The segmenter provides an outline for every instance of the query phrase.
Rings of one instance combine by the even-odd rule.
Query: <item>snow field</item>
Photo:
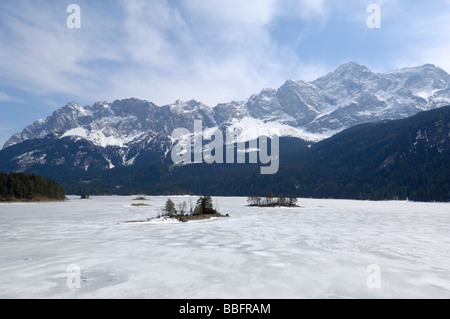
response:
[[[168,197],[148,197],[148,207],[132,207],[134,197],[95,197],[85,201],[72,197],[67,201],[62,203],[0,204],[0,298],[308,298],[450,298],[450,205],[445,203],[381,202],[299,199],[300,208],[246,208],[246,198],[213,198],[221,213],[230,214],[231,218],[185,223],[125,223],[157,216]],[[67,285],[69,265],[78,265],[81,271],[81,288],[71,290]],[[372,289],[366,284],[371,274],[366,271],[370,265],[379,265],[381,288]],[[171,197],[175,203],[192,200],[195,205],[197,197]]]

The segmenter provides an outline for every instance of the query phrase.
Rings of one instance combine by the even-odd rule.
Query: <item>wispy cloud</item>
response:
[[[16,1],[14,2],[5,2],[0,5],[1,35],[0,68],[2,72],[1,81],[6,83],[37,94],[62,93],[69,94],[75,92],[85,93],[98,80],[97,75],[86,64],[92,61],[103,60],[107,61],[115,58],[108,49],[109,44],[102,43],[95,35],[84,36],[69,32],[65,24],[65,7],[62,2],[57,5],[44,1]]]
[[[18,98],[13,97],[4,92],[1,92],[0,90],[0,102],[4,102],[19,103],[23,103],[23,100],[22,100]]]
[[[305,19],[314,15],[323,15],[323,2],[267,0],[249,1],[225,0],[155,1],[134,0],[112,2],[113,11],[105,12],[86,1],[79,1],[82,9],[82,28],[78,30],[68,30],[65,25],[65,1],[57,5],[44,1],[6,1],[0,5],[0,44],[3,48],[0,52],[0,81],[40,95],[56,93],[67,94],[70,98],[78,96],[91,100],[122,98],[133,96],[152,100],[158,103],[167,103],[179,98],[196,98],[212,105],[221,101],[244,98],[263,87],[280,85],[284,80],[295,75],[292,66],[297,70],[308,68],[296,55],[285,48],[277,48],[266,27],[279,16],[290,16],[296,11],[299,18]]]
[[[0,85],[11,87],[52,100],[55,94],[88,103],[119,98],[136,97],[150,100],[158,104],[169,103],[179,98],[186,99],[195,98],[213,106],[219,102],[245,98],[265,87],[278,87],[288,78],[311,80],[356,56],[362,61],[387,69],[396,64],[431,62],[450,70],[448,36],[448,5],[443,1],[435,1],[425,16],[420,16],[421,7],[402,0],[357,1],[305,0],[147,0],[86,1],[46,1],[4,0],[0,4]],[[367,32],[365,25],[367,4],[378,2],[383,9],[383,39],[378,39],[375,32],[361,35],[359,40],[367,35],[366,43],[374,42],[374,48],[358,47],[356,54],[353,46],[346,50],[345,45],[352,41],[351,36],[356,32],[344,34],[356,28],[359,33]],[[66,6],[75,2],[82,8],[82,29],[70,30],[66,27]],[[341,43],[335,36],[347,37],[344,47],[337,48]],[[369,53],[375,49],[380,52],[376,59]],[[402,46],[389,45],[389,50],[382,45],[391,42]],[[6,90],[2,100],[10,98]],[[329,49],[331,42],[338,50]],[[342,30],[343,34],[337,34],[336,27]],[[408,45],[406,41],[418,41]],[[439,10],[442,4],[446,10]],[[357,47],[356,39],[352,44]]]

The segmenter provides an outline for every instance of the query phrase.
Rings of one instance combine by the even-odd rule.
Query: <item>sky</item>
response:
[[[0,147],[12,135],[38,119],[45,118],[58,108],[72,101],[82,105],[91,105],[98,101],[111,101],[133,97],[146,100],[162,106],[178,100],[197,100],[211,106],[224,102],[243,100],[265,88],[278,88],[288,79],[311,81],[332,71],[342,64],[353,61],[364,65],[376,72],[383,72],[405,67],[433,63],[450,73],[450,0],[417,1],[413,0],[155,0],[1,0],[0,5]],[[374,12],[366,10],[373,3],[380,8],[380,28],[369,28],[367,21]],[[66,9],[73,4],[78,5],[80,18],[74,20],[73,12]],[[79,28],[69,28],[73,22],[79,22]]]

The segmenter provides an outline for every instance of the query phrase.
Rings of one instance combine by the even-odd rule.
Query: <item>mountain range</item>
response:
[[[375,123],[409,118],[421,112],[441,108],[450,104],[450,75],[438,67],[430,64],[418,67],[406,68],[385,73],[375,73],[366,67],[353,62],[339,67],[333,72],[311,82],[289,80],[278,89],[265,89],[245,100],[219,104],[211,107],[194,100],[186,102],[179,100],[170,105],[158,106],[151,102],[135,99],[120,100],[112,102],[99,102],[89,106],[81,106],[73,102],[57,110],[50,117],[35,122],[10,138],[0,153],[0,171],[28,171],[52,177],[68,185],[93,183],[99,176],[116,174],[145,165],[160,165],[149,179],[159,183],[163,174],[154,173],[170,162],[168,154],[175,143],[171,133],[178,128],[186,128],[193,131],[195,120],[201,120],[205,130],[232,128],[244,133],[246,141],[263,136],[279,135],[282,139],[282,152],[297,150],[316,149],[316,145],[324,145],[337,136],[342,136],[349,129],[364,123]],[[345,149],[353,149],[348,144]],[[121,185],[116,185],[117,189],[121,189]]]
[[[426,111],[405,119],[363,124],[355,126],[313,145],[295,138],[282,138],[280,142],[280,171],[274,175],[260,175],[258,165],[240,164],[228,165],[218,164],[214,165],[200,164],[173,168],[169,165],[139,165],[134,168],[130,168],[115,176],[104,174],[100,181],[94,182],[89,186],[92,191],[102,192],[109,187],[109,193],[118,193],[113,187],[119,184],[124,186],[127,191],[132,190],[137,193],[145,191],[161,194],[210,194],[228,196],[264,195],[270,193],[285,195],[294,194],[300,197],[375,200],[450,201],[450,115],[450,105],[430,111]]]

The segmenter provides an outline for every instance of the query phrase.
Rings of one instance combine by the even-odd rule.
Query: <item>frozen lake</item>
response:
[[[246,208],[246,198],[214,198],[223,214],[231,214],[229,218],[183,224],[127,224],[126,221],[144,219],[157,216],[168,197],[148,197],[148,207],[132,207],[134,197],[95,197],[85,201],[73,197],[62,203],[0,204],[0,298],[291,298],[450,298],[450,203],[377,202],[299,199],[300,208]],[[74,274],[67,272],[68,265],[77,265],[81,272],[81,288],[71,290],[66,283]],[[175,203],[191,198],[171,196]],[[370,284],[380,282],[379,289]]]

